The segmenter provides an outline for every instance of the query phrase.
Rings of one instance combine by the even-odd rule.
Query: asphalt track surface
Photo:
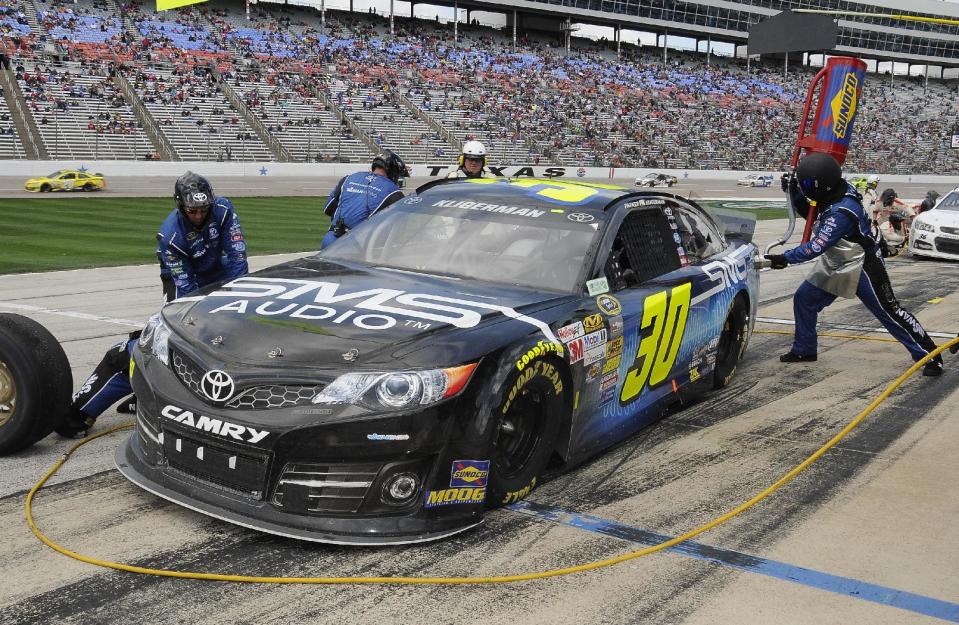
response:
[[[157,578],[102,569],[65,558],[35,540],[23,519],[25,492],[70,444],[54,435],[15,456],[0,459],[0,621],[6,625],[61,623],[291,623],[557,623],[744,624],[855,623],[886,624],[959,622],[959,535],[958,358],[946,358],[946,373],[939,379],[915,377],[825,457],[771,498],[682,548],[575,576],[507,585],[471,587],[320,587],[248,585]],[[617,555],[700,525],[748,499],[815,451],[912,362],[899,344],[823,337],[817,364],[781,365],[777,356],[789,349],[788,335],[756,333],[731,386],[671,416],[581,466],[551,479],[531,494],[527,506],[490,513],[481,527],[434,544],[381,548],[332,547],[269,536],[217,521],[160,499],[130,484],[113,468],[113,451],[126,434],[102,438],[82,448],[38,498],[34,511],[40,527],[63,545],[91,556],[151,567],[258,575],[320,576],[387,575],[499,575],[563,567]],[[160,301],[155,265],[0,276],[0,310],[23,313],[45,324],[65,346],[77,388],[108,347],[150,316]],[[956,264],[906,258],[888,263],[898,297],[931,331],[959,331],[959,272]],[[806,271],[800,267],[762,274],[760,318],[792,319],[791,296]],[[822,314],[823,332],[836,323],[874,328],[879,325],[858,301],[840,300]],[[763,222],[756,240],[766,243],[781,233],[783,221]],[[128,420],[110,410],[98,421],[98,430]],[[251,258],[255,270],[291,257]],[[788,331],[790,326],[761,322],[756,329]]]

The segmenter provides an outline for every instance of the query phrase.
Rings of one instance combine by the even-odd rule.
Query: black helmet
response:
[[[212,187],[206,178],[189,171],[177,179],[175,186],[174,198],[178,209],[184,213],[186,209],[205,208],[209,209],[213,205],[215,197]]]
[[[886,188],[880,196],[880,200],[883,205],[887,205],[892,204],[894,200],[898,199],[898,195],[895,190],[891,188]]]
[[[373,159],[370,169],[381,168],[385,170],[388,178],[397,184],[401,178],[409,177],[410,173],[408,168],[400,157],[391,150],[385,150]]]
[[[800,160],[795,170],[795,174],[800,191],[806,197],[819,203],[837,201],[845,192],[846,186],[842,176],[842,170],[839,164],[832,156],[822,153],[809,153]]]

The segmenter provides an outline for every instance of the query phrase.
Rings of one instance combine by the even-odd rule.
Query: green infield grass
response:
[[[114,198],[83,194],[19,199],[0,199],[0,274],[150,263],[156,262],[156,234],[162,222],[174,207],[172,198]],[[326,197],[241,197],[232,199],[245,233],[249,255],[316,250],[329,226],[329,219],[322,212]]]
[[[727,209],[746,212],[752,214],[757,220],[784,219],[788,216],[784,201],[756,200],[696,200],[701,204],[707,207],[715,209]]]

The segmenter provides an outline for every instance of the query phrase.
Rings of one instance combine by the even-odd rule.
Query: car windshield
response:
[[[941,200],[935,208],[937,210],[959,211],[959,192],[956,191],[952,191]]]
[[[66,173],[65,170],[59,170],[52,173],[47,177],[50,178],[55,178],[61,175],[61,174]]]
[[[577,280],[591,244],[599,231],[600,217],[585,213],[545,207],[503,207],[514,209],[512,214],[482,210],[464,210],[466,203],[442,200],[425,207],[413,197],[389,208],[371,218],[321,252],[321,257],[440,275],[567,292],[579,287]]]
[[[658,176],[659,175],[655,173],[651,173],[644,176],[644,179],[656,179]]]

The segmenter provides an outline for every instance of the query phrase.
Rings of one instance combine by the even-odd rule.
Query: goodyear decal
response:
[[[526,497],[536,485],[536,477],[533,477],[530,483],[521,489],[520,490],[506,493],[501,503],[506,504],[513,503]]]
[[[558,372],[554,366],[541,360],[536,360],[520,374],[507,395],[507,399],[502,408],[502,413],[505,414],[522,389],[528,384],[530,380],[539,375],[546,377],[553,385],[555,391],[559,396],[563,391],[563,386],[562,381]]]
[[[537,358],[545,355],[549,353],[555,353],[560,356],[564,356],[564,347],[560,344],[540,340],[538,343],[517,360],[516,366],[519,371],[523,371],[529,364]]]
[[[455,460],[452,465],[450,484],[451,488],[474,487],[486,487],[489,474],[489,461],[471,460]]]
[[[482,503],[485,501],[486,491],[486,487],[464,487],[462,488],[453,488],[435,491],[430,491],[426,493],[424,504],[424,508],[430,508],[447,505],[462,504],[471,504]]]
[[[843,80],[842,87],[832,100],[830,104],[833,122],[833,132],[838,139],[845,139],[854,119],[857,107],[857,100],[859,85],[858,75],[854,72],[848,72]]]

